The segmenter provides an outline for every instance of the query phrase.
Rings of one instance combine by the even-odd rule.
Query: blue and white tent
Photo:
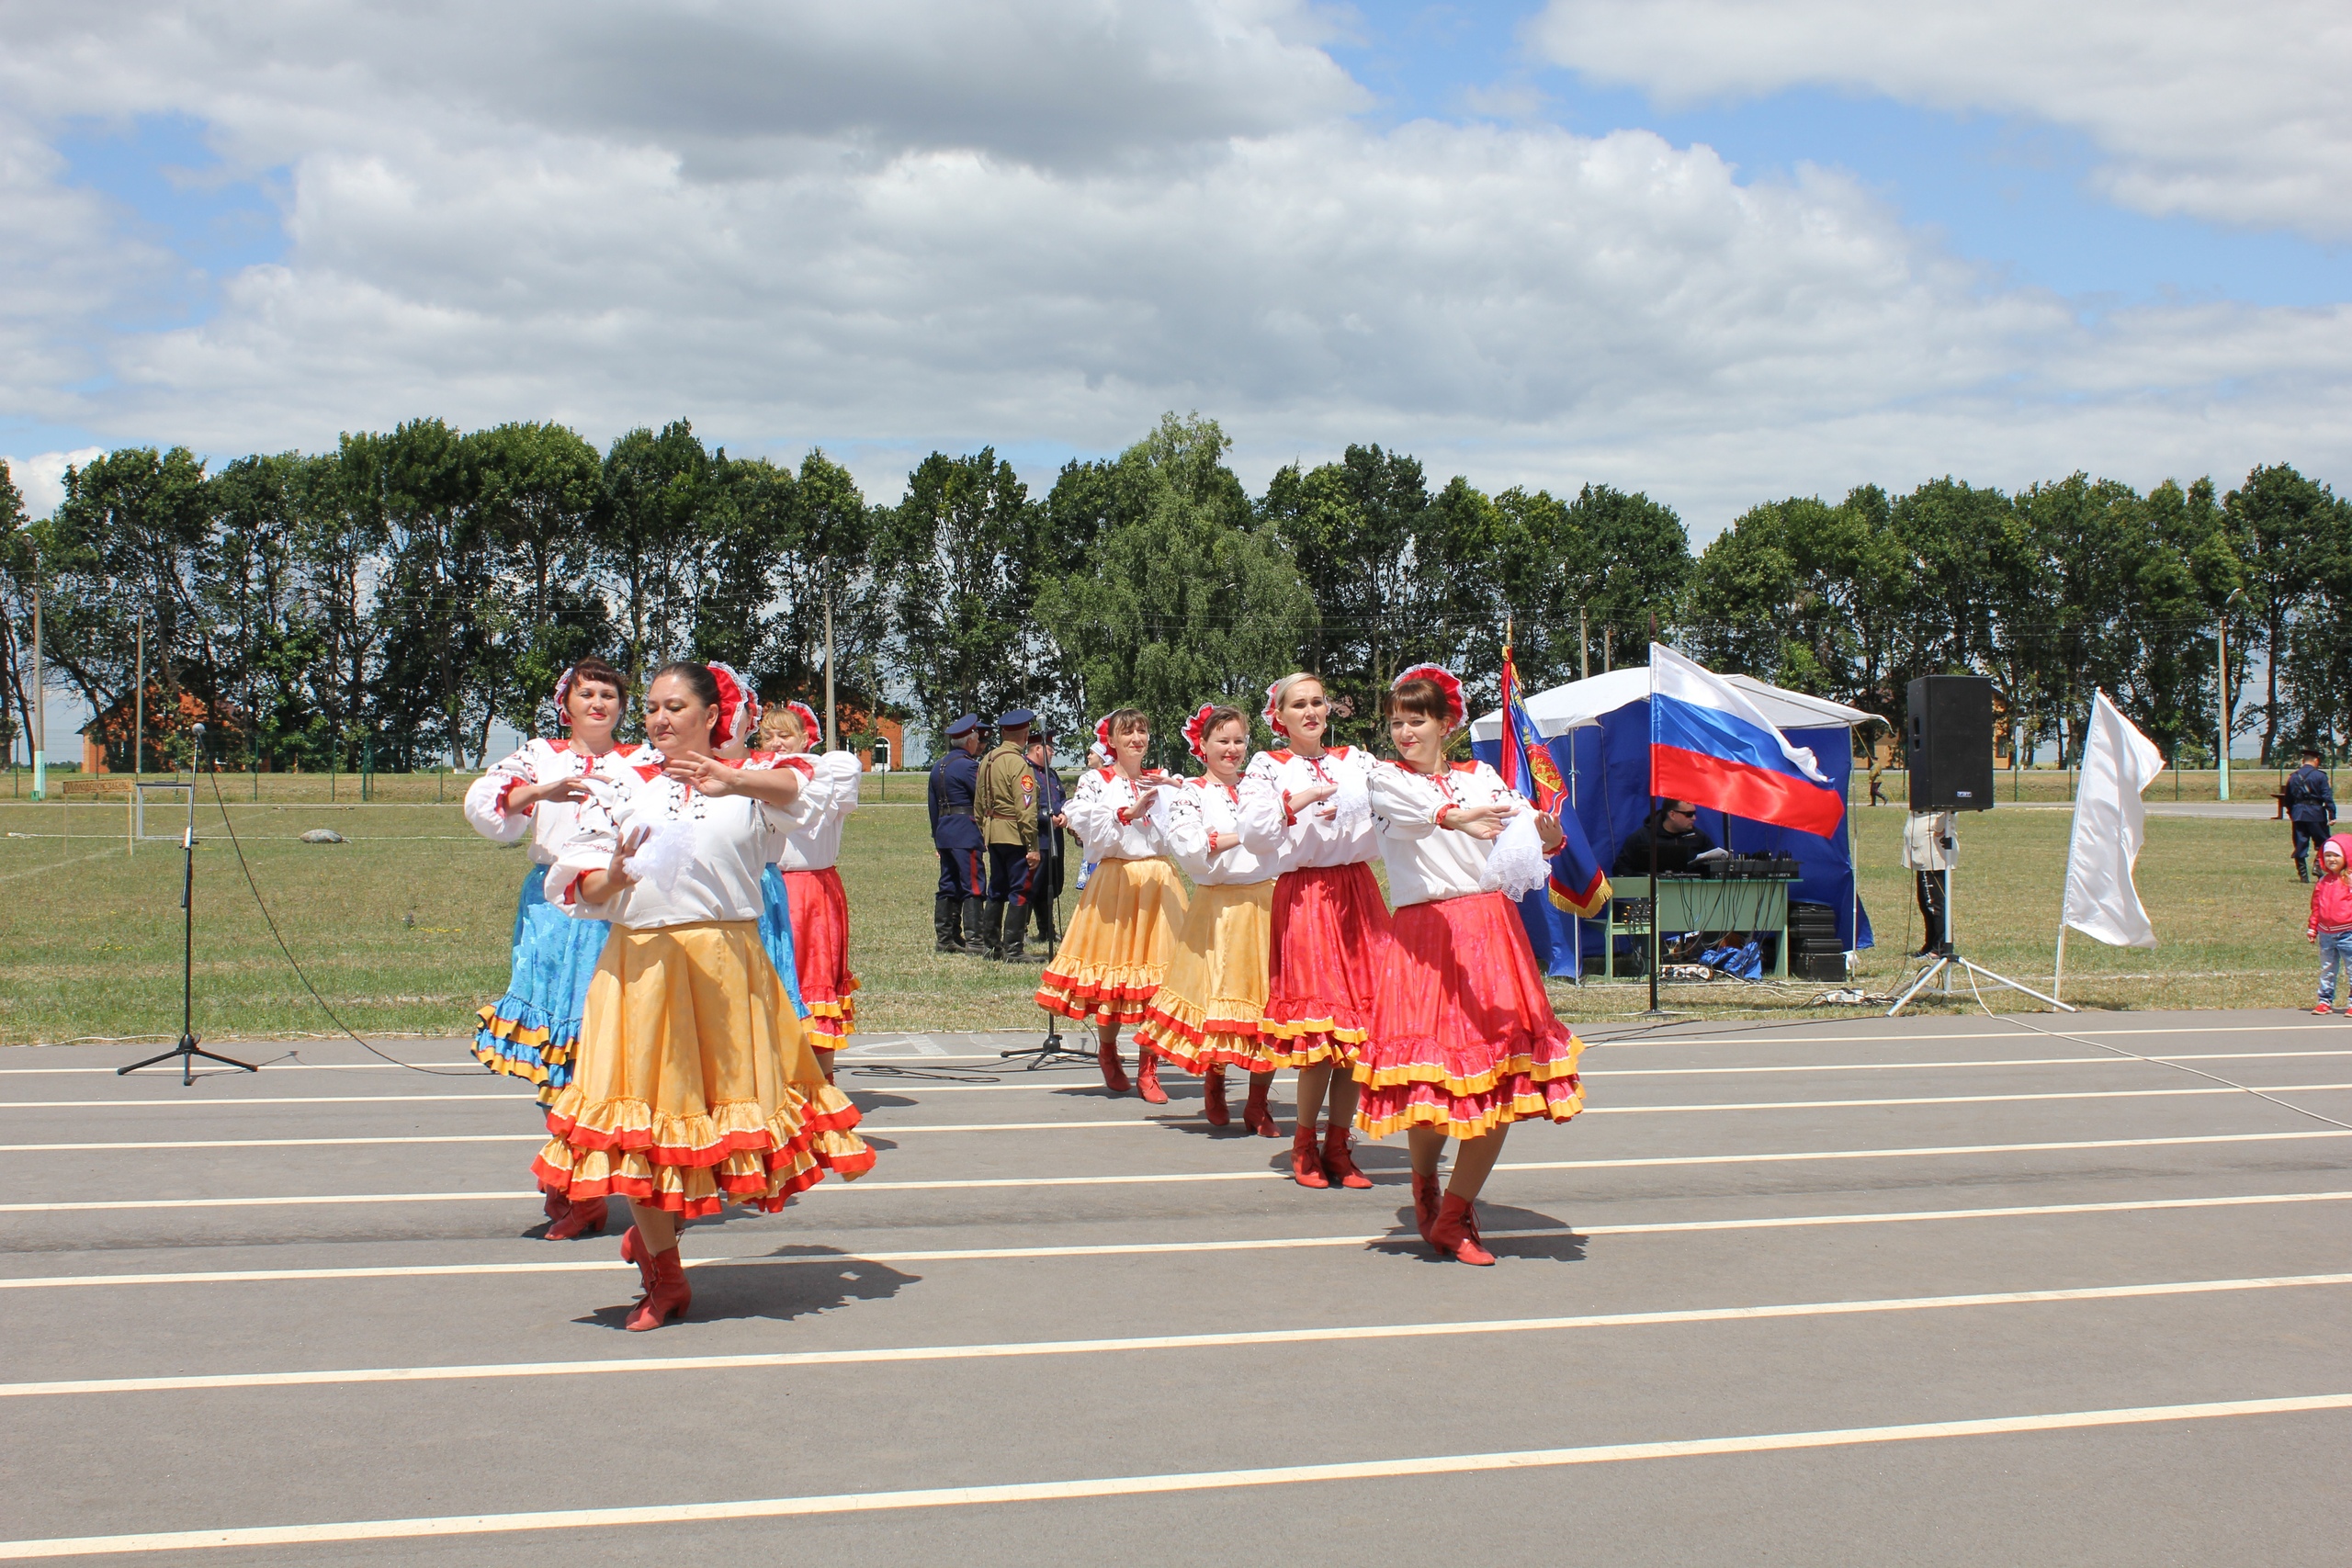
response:
[[[1639,829],[1649,809],[1650,671],[1635,665],[1529,695],[1524,704],[1571,790],[1577,816],[1603,865],[1612,864],[1621,845]],[[1791,888],[1791,900],[1827,905],[1836,911],[1839,941],[1849,952],[1874,945],[1869,919],[1856,895],[1849,822],[1827,838],[1705,810],[1700,824],[1717,842],[1741,853],[1784,852],[1797,859],[1804,874]],[[1852,727],[1881,721],[1862,710],[1735,674],[1725,676],[1798,746],[1810,748],[1835,788],[1846,792],[1853,765]],[[1555,909],[1539,892],[1521,907],[1540,962],[1555,976],[1579,975],[1585,954],[1598,955],[1602,927]],[[1499,754],[1500,709],[1474,719],[1470,727],[1473,752],[1491,764]]]

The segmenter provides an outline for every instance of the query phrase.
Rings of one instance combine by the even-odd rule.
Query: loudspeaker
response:
[[[1939,675],[1912,680],[1907,686],[1908,728],[1906,746],[1910,808],[1914,811],[1987,810],[1995,805],[1993,700],[1992,682],[1987,676]]]

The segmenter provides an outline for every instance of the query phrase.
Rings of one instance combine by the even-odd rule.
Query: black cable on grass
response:
[[[345,1035],[384,1061],[427,1076],[479,1076],[481,1069],[439,1069],[406,1062],[381,1050],[349,1027],[319,993],[288,947],[263,897],[244,856],[220,789],[218,773],[211,774],[212,791],[243,875],[276,943],[312,999]]]

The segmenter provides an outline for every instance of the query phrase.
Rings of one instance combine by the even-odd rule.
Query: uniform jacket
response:
[[[1052,855],[1059,855],[1062,844],[1062,829],[1053,825],[1051,818],[1064,810],[1066,792],[1059,775],[1049,766],[1035,766],[1031,765],[1035,791],[1035,813],[1041,847],[1050,850]]]
[[[1034,852],[1038,846],[1035,808],[1035,782],[1022,748],[1001,741],[980,761],[975,799],[984,841],[990,846],[1016,846]]]
[[[984,846],[979,825],[973,815],[978,768],[978,760],[958,747],[949,750],[933,765],[930,777],[928,804],[935,848],[945,850],[975,850]]]
[[[2289,778],[2286,790],[2290,818],[2295,821],[2323,824],[2335,819],[2336,811],[2328,773],[2316,767],[2305,766],[2298,769]]]

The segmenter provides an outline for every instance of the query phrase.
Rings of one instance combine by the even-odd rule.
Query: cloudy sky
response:
[[[116,4],[0,4],[0,445],[43,510],[66,454],[179,441],[212,456],[331,445],[336,434],[436,413],[464,426],[553,417],[595,440],[684,414],[708,440],[790,460],[821,444],[887,500],[922,452],[994,445],[1039,481],[1069,457],[1115,451],[1170,407],[1216,415],[1253,486],[1281,463],[1379,440],[1488,487],[1605,481],[1670,500],[1702,539],[1753,500],[1944,474],[2011,486],[2082,468],[2143,484],[2280,460],[2352,484],[2352,9],[2301,0],[1985,0],[1896,7],[1849,0],[1561,0],[1453,5],[1289,0],[853,0],[849,3]]]

